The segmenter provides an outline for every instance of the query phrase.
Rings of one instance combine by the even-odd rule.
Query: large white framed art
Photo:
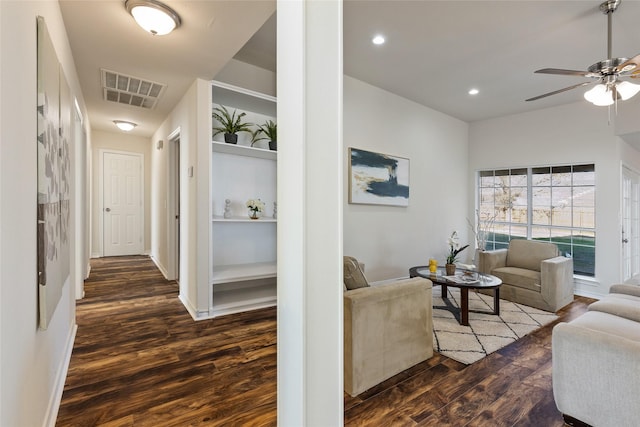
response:
[[[356,204],[388,205],[406,207],[409,203],[409,159],[350,147],[349,152],[349,203]]]

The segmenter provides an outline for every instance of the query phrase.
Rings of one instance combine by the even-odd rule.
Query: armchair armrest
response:
[[[478,251],[479,255],[478,270],[483,273],[491,274],[491,271],[497,268],[506,266],[507,253],[507,249],[496,249],[498,250],[486,251]]]
[[[574,287],[573,272],[573,259],[562,256],[558,256],[553,258],[541,261],[541,291],[543,299],[552,307],[561,308],[569,302],[573,300]]]

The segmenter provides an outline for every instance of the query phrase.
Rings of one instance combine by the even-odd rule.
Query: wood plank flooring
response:
[[[93,259],[91,277],[85,283],[85,298],[77,304],[78,331],[56,426],[276,426],[276,309],[270,308],[195,323],[179,301],[177,283],[165,280],[148,257],[139,256]],[[472,365],[466,366],[438,354],[432,358],[392,378],[355,398],[345,395],[345,426],[563,426],[563,421],[554,404],[551,386],[551,329],[553,325],[549,325]],[[592,300],[579,298],[560,312],[560,320],[571,319],[582,313]]]

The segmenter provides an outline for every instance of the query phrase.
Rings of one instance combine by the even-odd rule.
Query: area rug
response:
[[[461,326],[457,318],[460,299],[460,289],[447,287],[449,298],[444,301],[441,297],[441,287],[437,285],[433,287],[434,351],[465,364],[471,364],[515,341],[558,318],[555,314],[501,299],[500,304],[500,316],[469,311],[469,326]],[[482,294],[469,290],[469,309],[493,312],[493,296]]]

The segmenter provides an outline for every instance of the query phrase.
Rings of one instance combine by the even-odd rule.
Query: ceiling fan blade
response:
[[[616,71],[619,73],[623,73],[631,71],[631,74],[637,74],[640,70],[640,53],[634,57],[628,60],[621,64],[616,67]]]
[[[585,82],[567,87],[551,92],[540,95],[532,98],[526,99],[526,101],[532,101],[540,99],[549,96],[557,94],[577,88],[583,86],[595,83],[593,82]]]
[[[535,71],[535,73],[549,74],[562,75],[581,76],[586,77],[590,77],[597,76],[593,73],[586,71],[582,71],[562,69],[550,68],[546,68],[544,69],[540,69]]]

